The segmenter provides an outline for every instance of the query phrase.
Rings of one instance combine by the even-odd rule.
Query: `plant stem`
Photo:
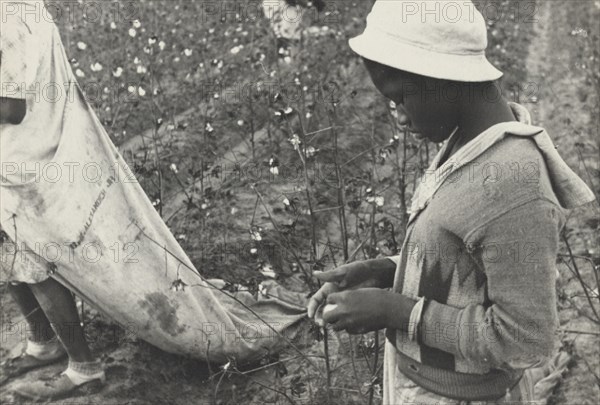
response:
[[[334,162],[336,172],[336,176],[338,181],[337,188],[338,212],[338,218],[340,225],[342,245],[343,249],[344,261],[347,261],[349,256],[348,247],[348,241],[347,224],[345,210],[345,184],[340,167],[339,163],[338,134],[336,130],[336,123],[337,111],[335,106],[333,106],[332,114],[330,114],[330,125],[333,136]]]
[[[596,322],[600,324],[600,317],[590,297],[584,281],[579,270],[566,235],[563,232],[563,239],[567,248],[572,263],[577,277],[583,289],[586,296],[588,302],[596,318]]]

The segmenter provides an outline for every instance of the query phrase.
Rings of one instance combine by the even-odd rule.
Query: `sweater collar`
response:
[[[417,214],[424,209],[442,184],[455,171],[474,160],[496,143],[509,136],[528,137],[535,141],[537,147],[543,155],[554,191],[562,207],[569,209],[580,206],[595,200],[595,195],[587,185],[570,168],[559,155],[551,139],[543,128],[531,125],[531,118],[527,109],[519,104],[510,102],[509,104],[518,121],[499,123],[489,128],[469,142],[455,153],[451,158],[438,168],[438,163],[443,155],[449,143],[450,139],[446,141],[444,145],[434,159],[426,173],[425,177],[416,191],[412,201],[409,223],[413,221]]]

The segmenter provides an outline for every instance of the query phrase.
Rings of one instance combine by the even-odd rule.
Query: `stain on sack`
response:
[[[139,305],[154,319],[158,322],[160,328],[172,336],[176,336],[185,331],[185,327],[180,325],[177,313],[178,304],[173,302],[164,294],[157,292],[146,295],[146,300],[140,300]]]
[[[42,196],[35,187],[24,187],[23,190],[24,191],[23,198],[29,206],[33,207],[35,214],[39,216],[43,215],[45,213],[46,207],[45,201]]]

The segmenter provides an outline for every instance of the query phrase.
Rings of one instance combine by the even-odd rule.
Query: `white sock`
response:
[[[63,353],[64,349],[58,339],[55,338],[47,342],[36,342],[29,340],[27,340],[26,348],[25,353],[40,360],[48,360],[53,359],[59,357]]]
[[[79,362],[69,361],[69,367],[62,374],[66,375],[73,383],[74,385],[78,386],[96,379],[105,380],[105,374],[101,362],[97,361],[91,362]]]

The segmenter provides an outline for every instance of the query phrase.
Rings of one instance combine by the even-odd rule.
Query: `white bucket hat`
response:
[[[485,57],[485,50],[487,46],[487,33],[484,19],[471,2],[466,0],[425,1],[387,0],[377,0],[367,18],[367,25],[363,34],[349,40],[350,48],[359,55],[371,60],[402,70],[429,77],[466,82],[478,82],[496,80],[502,76],[502,72],[495,68]]]

